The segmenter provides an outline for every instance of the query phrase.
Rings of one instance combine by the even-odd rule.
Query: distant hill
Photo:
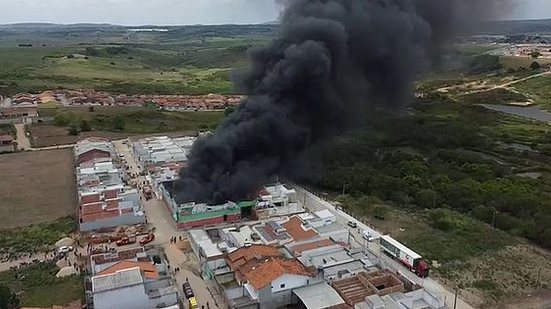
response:
[[[51,33],[98,32],[125,32],[131,29],[138,29],[142,28],[149,29],[156,29],[158,28],[167,29],[170,35],[174,35],[200,37],[210,37],[217,36],[222,37],[245,36],[253,36],[257,35],[266,36],[272,36],[279,26],[276,24],[262,24],[240,25],[229,24],[223,25],[192,25],[170,26],[147,25],[135,26],[126,26],[107,24],[69,24],[65,25],[61,24],[45,23],[21,23],[19,24],[8,24],[0,25],[0,31],[11,33],[18,33],[22,34],[29,33],[43,33],[47,34]]]
[[[485,23],[482,28],[480,34],[512,35],[515,34],[551,34],[551,19],[544,19],[542,20],[529,20],[507,21],[494,21]]]

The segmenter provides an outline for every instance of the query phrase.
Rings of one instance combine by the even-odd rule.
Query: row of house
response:
[[[176,111],[222,110],[230,106],[237,106],[243,100],[244,96],[234,95],[218,95],[214,94],[204,95],[129,95],[125,94],[117,95],[112,95],[106,92],[90,90],[84,90],[80,91],[74,90],[67,90],[60,92],[66,99],[69,105],[78,106],[144,106],[148,103],[154,104],[163,110]]]
[[[336,221],[336,216],[327,210],[252,222],[248,225],[236,225],[232,227],[202,228],[190,230],[190,244],[199,260],[203,277],[213,281],[219,293],[225,297],[230,308],[278,308],[288,306],[297,306],[301,308],[363,308],[367,309],[396,308],[445,308],[445,304],[434,295],[411,282],[400,274],[380,269],[376,262],[371,260],[362,248],[353,248],[346,228]]]
[[[221,110],[231,106],[238,106],[245,97],[238,95],[225,95],[210,94],[206,95],[199,95],[195,96],[185,95],[162,95],[154,96],[150,99],[162,109],[170,111],[187,111],[210,110]]]
[[[109,252],[91,255],[87,266],[90,275],[86,278],[86,296],[88,308],[101,309],[126,308],[145,309],[156,308],[175,309],[179,308],[178,301],[178,290],[169,273],[167,261],[162,258],[162,254],[154,249],[146,250],[142,247],[113,252]]]
[[[102,138],[87,138],[77,142],[74,148],[75,162],[76,166],[77,194],[79,209],[79,223],[81,231],[87,231],[113,228],[122,225],[133,225],[145,222],[145,215],[142,210],[138,190],[125,184],[122,167],[117,160],[113,145],[110,141]]]

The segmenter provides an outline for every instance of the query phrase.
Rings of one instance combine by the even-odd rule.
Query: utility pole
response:
[[[495,222],[496,214],[499,212],[496,210],[494,210],[492,220],[492,227],[495,228]]]
[[[457,305],[458,292],[459,290],[456,286],[455,291],[454,301],[454,305],[453,309],[456,309]]]
[[[346,195],[345,194],[346,190],[345,192],[346,188],[346,184],[343,184],[343,185],[342,195]]]

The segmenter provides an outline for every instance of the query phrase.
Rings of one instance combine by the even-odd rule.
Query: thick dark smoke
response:
[[[250,67],[236,79],[236,85],[249,96],[219,127],[214,134],[197,142],[192,151],[188,167],[182,172],[180,181],[175,184],[177,191],[176,198],[178,202],[195,201],[215,203],[246,198],[274,175],[288,175],[294,160],[310,147],[347,129],[366,108],[375,106],[396,109],[407,103],[411,95],[412,82],[418,73],[427,68],[434,53],[454,35],[460,33],[465,27],[485,18],[497,1],[467,0],[290,0],[284,2],[285,8],[278,37],[268,46],[250,51]]]

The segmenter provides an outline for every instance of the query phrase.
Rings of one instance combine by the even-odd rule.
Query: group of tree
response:
[[[19,307],[20,303],[20,301],[16,294],[13,292],[11,290],[8,286],[1,284],[0,285],[0,309],[14,309]]]
[[[74,113],[70,112],[65,112],[61,111],[56,113],[54,117],[54,124],[57,126],[61,126],[68,127],[68,131],[69,135],[77,136],[80,132],[84,132],[91,131],[92,127],[88,120],[78,117]]]
[[[432,117],[414,117],[410,119],[401,119],[397,127],[395,119],[381,120],[381,127],[370,127],[365,133],[353,135],[322,149],[322,176],[314,180],[309,180],[311,184],[339,193],[345,184],[347,193],[357,196],[372,196],[392,205],[408,209],[451,209],[468,215],[515,235],[526,237],[551,249],[551,176],[545,174],[539,179],[517,177],[508,167],[463,150],[468,149],[489,149],[494,141],[480,132],[484,129],[478,126],[478,120],[486,125],[492,121],[474,113],[470,118],[447,119],[444,123]],[[416,149],[416,153],[394,150],[398,146]],[[440,222],[436,225],[445,230],[446,222]]]

